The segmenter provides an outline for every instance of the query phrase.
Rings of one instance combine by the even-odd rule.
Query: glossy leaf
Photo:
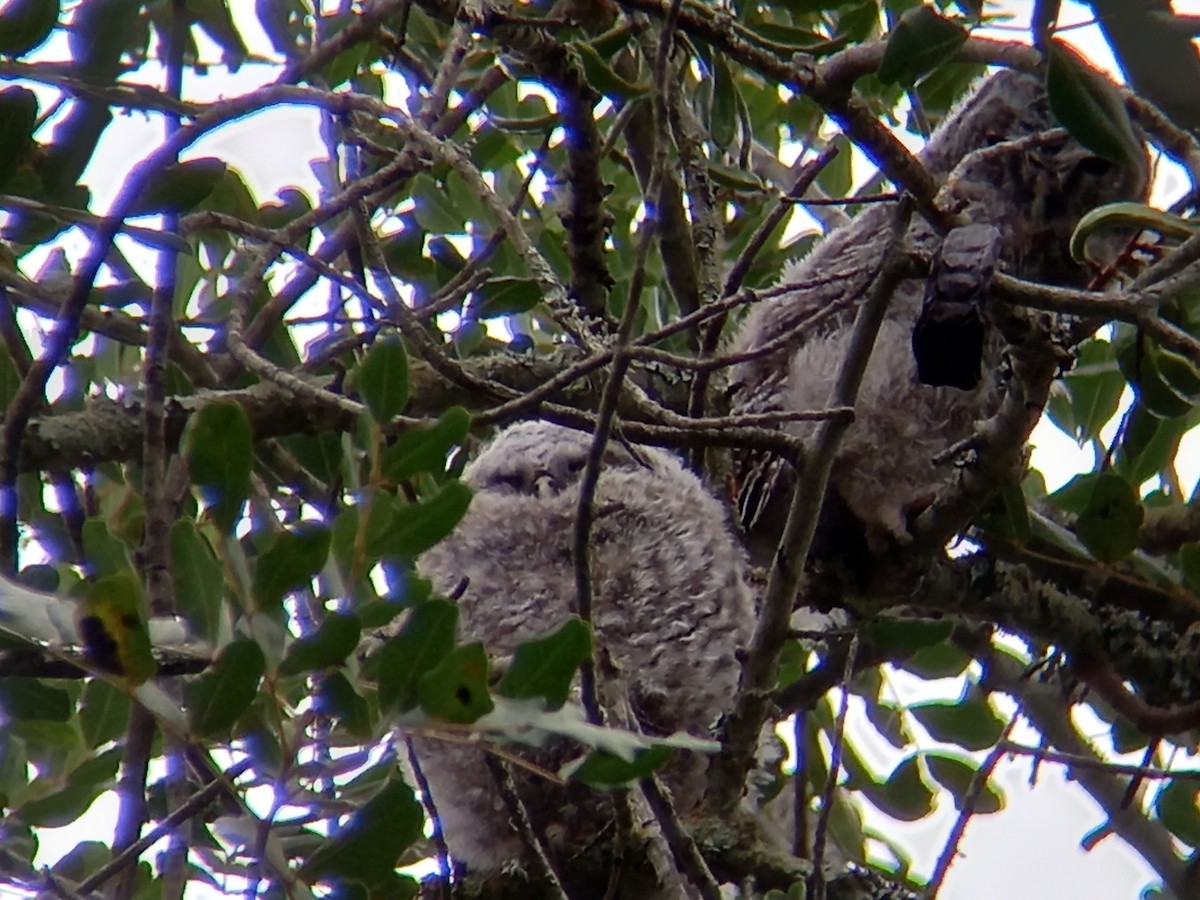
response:
[[[139,685],[151,677],[157,670],[144,615],[140,584],[130,572],[104,576],[86,584],[83,590],[83,600],[78,620],[79,633],[90,662],[102,670],[121,676],[131,685]]]
[[[225,735],[252,703],[265,670],[265,658],[261,649],[254,641],[239,639],[227,645],[207,672],[184,687],[192,731],[201,736],[214,737]]]
[[[71,696],[65,691],[37,678],[23,677],[0,678],[0,711],[9,719],[67,722],[71,717],[73,708]]]
[[[905,12],[890,33],[885,51],[877,73],[883,83],[911,86],[923,75],[950,59],[968,38],[967,32],[961,26],[942,16],[932,6],[920,5]]]
[[[1098,439],[1101,429],[1116,415],[1125,387],[1125,380],[1116,363],[1115,347],[1106,340],[1096,339],[1082,344],[1075,367],[1059,382],[1051,396],[1047,411],[1056,425],[1074,438],[1082,446],[1086,441]]]
[[[393,508],[391,520],[387,528],[377,535],[368,537],[368,551],[378,557],[391,557],[412,558],[433,546],[449,534],[465,513],[472,497],[471,489],[460,481],[451,481],[442,486],[430,500],[410,504],[397,501]]]
[[[98,576],[132,573],[133,569],[126,545],[112,534],[104,521],[97,518],[89,518],[82,526],[83,543],[89,571]]]
[[[60,0],[10,0],[0,14],[0,55],[15,57],[22,56],[42,44],[57,23],[60,13]]]
[[[1193,781],[1171,780],[1166,782],[1156,795],[1154,801],[1154,810],[1158,818],[1178,839],[1191,846],[1200,845],[1200,813],[1198,813],[1198,799],[1200,799],[1200,790]]]
[[[4,127],[0,132],[0,189],[4,188],[33,145],[32,133],[37,119],[38,107],[36,96],[32,91],[22,87],[9,87],[0,92],[0,121],[4,122]],[[4,15],[0,15],[0,45],[3,44]]]
[[[209,196],[226,174],[227,163],[221,159],[209,157],[169,165],[149,178],[128,211],[131,216],[166,213],[181,214],[197,206]]]
[[[279,668],[279,673],[285,676],[327,667],[341,665],[357,646],[361,636],[361,624],[356,616],[331,612],[314,635],[301,638],[292,644]]]
[[[310,883],[330,877],[363,885],[372,897],[387,897],[391,900],[417,896],[417,881],[396,875],[395,871],[402,852],[423,835],[424,813],[411,788],[398,778],[394,778],[374,797],[352,815],[346,825],[319,847],[299,870],[299,877]]]
[[[909,705],[908,710],[935,740],[956,744],[968,750],[987,750],[998,742],[1003,732],[1004,724],[992,711],[982,695],[975,694],[953,702],[931,701]]]
[[[580,618],[572,617],[553,633],[544,639],[522,642],[515,650],[512,663],[497,687],[498,693],[511,698],[542,698],[551,710],[566,703],[575,674],[579,667],[592,654],[592,637],[590,628]]]
[[[170,538],[171,572],[178,612],[186,618],[193,632],[200,639],[214,640],[217,636],[225,587],[224,573],[209,544],[201,535],[194,522],[189,519],[181,519],[171,524]]]
[[[436,424],[426,427],[411,428],[403,432],[384,453],[381,469],[388,478],[398,482],[408,479],[422,472],[429,472],[438,475],[444,472],[450,452],[463,443],[469,430],[471,416],[464,408],[455,406],[443,413]]]
[[[925,756],[925,760],[934,778],[950,792],[958,809],[962,809],[967,792],[978,770],[978,764],[965,758],[941,753],[930,753]],[[1003,797],[989,782],[979,793],[972,809],[975,814],[988,814],[1000,811],[1004,805]]]
[[[534,279],[523,279],[504,276],[490,279],[481,286],[479,293],[481,301],[477,314],[480,319],[496,318],[528,312],[536,307],[544,298],[542,286]]]
[[[589,86],[600,93],[626,101],[634,100],[647,94],[651,88],[646,81],[632,82],[618,74],[608,62],[590,44],[578,42],[573,45],[582,64]]]
[[[1052,112],[1080,143],[1100,156],[1113,162],[1139,164],[1142,159],[1141,143],[1136,136],[1120,95],[1109,81],[1098,73],[1067,44],[1057,39],[1050,39],[1048,47],[1047,91]]]
[[[379,701],[382,709],[406,711],[418,703],[417,686],[420,677],[433,668],[453,649],[458,617],[458,606],[447,601],[431,600],[417,606],[412,610],[399,633],[388,641],[378,652]]]
[[[278,610],[284,595],[308,584],[316,573],[324,566],[329,554],[331,536],[328,529],[316,523],[305,522],[293,529],[285,530],[276,535],[274,542],[258,561],[254,574],[253,593],[259,608],[269,611]]]
[[[408,402],[408,358],[402,342],[398,337],[389,335],[377,339],[370,347],[358,368],[356,383],[366,405],[375,421],[383,425],[403,411]]]
[[[1092,235],[1113,229],[1137,232],[1144,230],[1156,231],[1163,236],[1183,240],[1195,233],[1200,226],[1200,222],[1186,218],[1136,202],[1126,201],[1104,205],[1088,212],[1080,219],[1070,239],[1071,256],[1079,262],[1090,258],[1087,252],[1087,241]]]
[[[893,818],[903,821],[914,821],[923,818],[932,811],[934,798],[933,792],[925,782],[916,756],[909,756],[898,764],[884,783],[873,790],[866,790],[867,798],[885,813]]]
[[[365,699],[357,693],[348,678],[341,672],[328,672],[318,683],[317,693],[314,699],[315,707],[321,712],[338,720],[349,733],[361,739],[370,739],[373,730],[369,707]]]
[[[210,504],[210,514],[223,532],[230,533],[239,515],[249,487],[249,477],[253,462],[253,434],[245,411],[236,403],[222,400],[206,404],[189,420],[182,443],[192,481],[199,489],[206,503]]]
[[[875,620],[869,627],[868,633],[871,640],[882,649],[901,653],[914,651],[922,647],[938,643],[947,639],[954,628],[950,621],[929,619],[921,620],[909,620],[893,618]]]
[[[417,697],[422,710],[435,719],[458,724],[470,723],[492,710],[493,706],[488,690],[489,664],[483,644],[471,643],[454,649],[443,657],[434,667],[420,676],[417,685]]]
[[[79,721],[86,745],[93,748],[108,741],[117,739],[127,728],[131,702],[128,696],[104,679],[94,678],[86,683],[79,712]]]
[[[1116,474],[1103,474],[1094,481],[1088,502],[1075,524],[1075,532],[1095,557],[1102,562],[1114,562],[1127,556],[1137,547],[1139,530],[1144,517],[1144,511],[1138,494],[1126,480]]]
[[[614,788],[628,785],[640,778],[648,776],[666,762],[671,754],[670,748],[660,745],[638,750],[633,760],[627,760],[602,750],[597,750],[590,753],[582,763],[570,771],[570,777],[574,780],[600,788]]]

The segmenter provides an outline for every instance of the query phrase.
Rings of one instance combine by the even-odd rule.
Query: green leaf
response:
[[[1200,794],[1200,787],[1193,782],[1181,780],[1169,780],[1157,794],[1154,800],[1154,810],[1158,818],[1174,836],[1189,846],[1200,844],[1200,815],[1197,811]]]
[[[831,197],[848,197],[853,189],[853,161],[854,155],[851,144],[843,135],[839,135],[832,140],[839,150],[817,177],[818,184]]]
[[[0,348],[0,403],[6,407],[16,394],[22,381],[21,377],[7,348]]]
[[[82,533],[85,556],[90,573],[99,576],[132,573],[133,569],[126,545],[112,534],[104,520],[97,518],[89,518],[83,524]]]
[[[22,805],[17,814],[21,820],[34,827],[61,827],[73,823],[83,815],[99,795],[113,786],[120,761],[125,752],[124,747],[114,747],[102,753],[86,757],[68,774],[65,785],[61,789],[40,797]]]
[[[408,357],[401,340],[393,335],[379,337],[368,350],[357,370],[356,385],[376,423],[384,424],[403,411],[408,402],[409,382]]]
[[[253,593],[259,609],[270,611],[278,610],[284,595],[308,584],[316,573],[320,571],[328,559],[331,538],[330,531],[322,525],[312,522],[302,522],[295,528],[279,532],[270,548],[259,559],[254,571]]]
[[[611,753],[601,750],[592,751],[582,763],[570,771],[570,779],[601,788],[617,788],[647,776],[660,767],[671,756],[671,748],[661,745],[656,745],[651,747],[637,750],[632,761],[628,761]]]
[[[1121,476],[1106,472],[1095,479],[1088,502],[1075,524],[1075,532],[1095,558],[1103,562],[1115,562],[1127,556],[1137,547],[1139,531],[1144,518],[1144,510],[1138,495],[1132,486]]]
[[[248,52],[246,45],[236,29],[230,10],[228,0],[186,0],[187,9],[195,18],[195,22],[210,39],[222,49],[222,60],[231,73],[236,73]]]
[[[483,645],[477,642],[452,649],[439,663],[420,677],[417,686],[418,701],[422,709],[433,718],[456,724],[469,724],[492,710],[493,706],[488,690],[489,663]]]
[[[1062,387],[1052,393],[1047,410],[1054,424],[1071,436],[1082,446],[1085,442],[1098,439],[1101,430],[1117,412],[1126,382],[1117,364],[1115,346],[1104,340],[1094,339],[1080,346],[1079,357],[1074,369],[1058,383]]]
[[[550,709],[561,707],[567,700],[575,674],[579,667],[592,654],[592,637],[590,628],[579,617],[571,617],[554,633],[543,639],[524,642],[516,647],[512,663],[497,687],[497,692],[509,698],[543,698]]]
[[[924,646],[906,658],[896,661],[897,666],[924,679],[952,678],[960,676],[972,661],[971,657],[955,645],[952,641],[948,640]]]
[[[942,642],[948,638],[953,630],[953,623],[947,620],[887,618],[882,618],[871,622],[867,632],[870,640],[882,650],[899,653],[911,652],[926,646]]]
[[[1119,326],[1115,345],[1119,369],[1132,386],[1140,403],[1157,417],[1167,419],[1185,416],[1195,408],[1197,383],[1195,371],[1186,360],[1179,364],[1179,358],[1144,339],[1131,326]]]
[[[462,444],[469,430],[471,416],[463,407],[454,406],[443,413],[435,425],[411,428],[402,433],[385,451],[381,463],[381,471],[388,478],[395,482],[403,481],[425,471],[440,476],[445,470],[451,449]]]
[[[892,701],[884,702],[868,702],[865,706],[865,711],[867,718],[878,734],[894,747],[899,750],[904,750],[913,740],[904,725],[902,708]]]
[[[1141,165],[1143,158],[1141,144],[1135,134],[1120,94],[1107,78],[1096,71],[1065,42],[1051,38],[1048,48],[1047,92],[1052,113],[1082,145],[1098,155],[1117,164]]]
[[[631,82],[619,75],[603,57],[589,44],[581,42],[573,42],[569,44],[577,51],[589,86],[597,92],[623,100],[634,100],[649,93],[650,85],[648,81]]]
[[[418,704],[417,684],[420,677],[433,668],[453,649],[459,611],[456,604],[441,600],[431,600],[417,606],[412,610],[399,633],[388,641],[377,653],[378,665],[379,703],[384,711],[406,711]]]
[[[5,125],[0,131],[0,190],[4,187],[19,165],[26,157],[33,143],[32,133],[37,120],[38,106],[36,95],[24,87],[10,87],[0,92],[0,121]],[[3,43],[4,16],[0,16],[0,44]]]
[[[77,821],[89,808],[103,791],[94,785],[77,785],[69,784],[63,788],[50,794],[24,804],[14,813],[20,820],[35,828],[58,828],[67,826]]]
[[[963,809],[965,797],[975,775],[979,770],[978,764],[966,758],[938,752],[926,754],[925,761],[936,781],[949,791],[954,800],[956,809]],[[1000,811],[1004,805],[1003,795],[988,782],[980,792],[972,809],[975,814],[990,814]]]
[[[364,740],[368,739],[374,734],[368,705],[365,699],[359,695],[344,674],[339,671],[327,672],[319,681],[314,706],[322,713],[340,721],[342,725],[351,735]]]
[[[240,405],[231,401],[219,400],[205,405],[189,420],[182,439],[183,451],[192,481],[199,489],[206,503],[210,504],[211,517],[225,533],[232,533],[248,491],[254,451],[252,430],[245,412]]]
[[[79,713],[80,726],[87,746],[93,748],[108,741],[117,739],[127,728],[131,701],[126,694],[104,679],[94,678],[87,682],[84,690]]]
[[[1087,252],[1087,241],[1093,234],[1112,229],[1137,232],[1144,230],[1156,231],[1165,237],[1185,239],[1195,233],[1200,223],[1193,219],[1187,219],[1166,211],[1156,209],[1145,204],[1129,201],[1123,201],[1104,205],[1088,212],[1079,221],[1070,239],[1070,251],[1073,258],[1080,262],[1091,259]]]
[[[722,55],[715,53],[712,64],[713,75],[712,92],[712,102],[710,118],[710,134],[713,141],[718,147],[725,148],[733,146],[737,133],[737,107],[736,88],[727,63]]]
[[[149,178],[131,206],[128,213],[131,217],[152,214],[172,213],[179,214],[189,211],[198,205],[209,196],[226,174],[227,162],[214,157],[209,157],[169,165]]]
[[[280,675],[287,676],[332,666],[342,665],[358,645],[362,631],[359,619],[354,615],[331,613],[313,636],[300,638],[291,645],[279,668]]]
[[[480,304],[477,310],[478,319],[488,319],[525,313],[535,308],[544,298],[542,286],[534,279],[501,276],[489,279],[479,289]]]
[[[0,679],[0,709],[8,719],[66,722],[71,718],[74,706],[70,694],[60,688],[52,687],[40,679],[28,677],[7,677]]]
[[[79,882],[112,860],[112,854],[108,846],[99,841],[85,841],[79,843],[52,867],[52,872],[56,877],[74,882]]]
[[[310,883],[327,878],[360,883],[368,889],[372,898],[386,897],[390,900],[417,896],[417,883],[411,879],[396,875],[395,870],[402,853],[423,836],[424,813],[411,788],[398,778],[393,778],[377,795],[352,815],[346,826],[331,838],[323,841],[299,870],[299,877]]]
[[[1004,722],[998,719],[981,696],[977,694],[956,702],[931,701],[910,705],[909,710],[917,720],[935,740],[955,744],[969,750],[985,750],[995,745],[1003,733]]]
[[[102,577],[85,584],[78,627],[89,661],[101,670],[122,676],[130,685],[139,685],[154,675],[157,669],[144,615],[141,585],[131,573],[120,573]]]
[[[1155,415],[1139,401],[1129,413],[1118,445],[1114,470],[1137,486],[1160,473],[1177,454],[1182,437],[1189,427],[1191,417],[1163,419]]]
[[[865,787],[864,791],[871,802],[886,814],[901,821],[916,821],[925,817],[932,811],[934,802],[934,791],[924,782],[917,756],[909,756],[898,764],[884,783],[873,788]]]
[[[257,222],[257,209],[254,197],[242,175],[230,167],[215,184],[209,193],[196,204],[196,211],[207,210],[228,214],[252,223]],[[208,239],[220,242],[221,246],[233,247],[229,234],[221,229],[211,229],[201,233]]]
[[[422,173],[412,178],[412,197],[415,204],[414,215],[418,223],[424,230],[437,234],[459,234],[464,232],[465,228],[463,213],[452,204],[446,191],[429,176]]]
[[[180,519],[171,524],[170,537],[171,571],[178,612],[186,618],[193,633],[201,639],[212,641],[217,637],[225,588],[225,578],[220,563],[192,520]]]
[[[762,192],[766,187],[763,181],[753,173],[737,167],[726,165],[718,162],[708,161],[704,164],[708,174],[717,185],[737,191],[754,192]]]
[[[368,535],[367,551],[378,558],[389,557],[413,558],[438,543],[452,531],[467,510],[472,494],[470,487],[459,481],[451,481],[441,486],[436,495],[427,501],[409,504],[398,500],[393,507],[391,521],[386,529],[378,535]]]
[[[192,731],[202,737],[225,737],[230,729],[250,706],[257,694],[259,684],[265,671],[265,656],[256,642],[240,638],[227,645],[207,672],[184,687]]]
[[[60,13],[60,0],[11,0],[0,14],[0,55],[14,57],[23,56],[43,43],[57,23]]]
[[[912,85],[922,76],[948,61],[966,41],[968,34],[960,25],[938,14],[933,7],[922,5],[905,11],[891,32],[877,74],[880,82],[908,87]]]
[[[301,216],[311,211],[312,206],[307,195],[296,187],[285,187],[276,192],[276,199],[261,206],[257,213],[257,220],[264,227],[272,229],[283,228]]]
[[[1190,542],[1184,544],[1180,549],[1178,555],[1178,564],[1182,574],[1185,586],[1194,592],[1200,593],[1200,542]]]

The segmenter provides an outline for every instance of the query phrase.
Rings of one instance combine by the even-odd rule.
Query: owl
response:
[[[933,277],[957,296],[922,313],[925,283],[917,278],[903,281],[892,296],[855,405],[855,420],[844,437],[835,460],[814,552],[832,554],[850,522],[871,551],[909,540],[909,518],[929,503],[951,476],[953,467],[933,465],[934,456],[972,433],[976,422],[996,409],[1004,389],[994,375],[1001,368],[1002,340],[986,328],[983,296],[991,268],[1053,285],[1082,285],[1088,274],[1068,256],[1068,238],[1082,214],[1103,203],[1143,196],[1148,174],[1145,165],[1114,165],[1091,154],[1053,124],[1041,76],[1005,70],[984,79],[934,132],[920,158],[942,185],[936,204],[948,212],[961,214],[975,231],[958,242]],[[730,349],[741,354],[779,340],[778,350],[731,367],[728,389],[733,413],[826,408],[832,386],[846,350],[854,317],[879,265],[893,214],[889,205],[874,204],[785,270],[778,284],[794,288],[753,307],[742,322]],[[755,562],[767,562],[780,534],[794,479],[777,461],[746,452],[734,461],[740,515]],[[937,333],[955,335],[969,343],[948,349],[978,353],[982,360],[923,358],[924,384],[914,357],[914,327],[921,318],[916,347]],[[918,214],[904,236],[907,248],[936,259],[943,238]],[[972,291],[960,250],[980,243],[980,287]],[[814,437],[818,424],[800,422],[788,428],[800,438]]]
[[[740,677],[739,650],[747,645],[754,618],[753,598],[745,580],[745,555],[728,526],[725,510],[673,457],[656,449],[623,446],[613,440],[607,447],[593,503],[590,570],[593,587],[593,626],[597,644],[618,670],[600,697],[627,696],[641,730],[660,735],[681,731],[709,738],[720,715],[728,709]],[[510,655],[518,644],[553,630],[572,612],[576,590],[571,548],[582,478],[592,436],[543,422],[525,422],[502,431],[465,470],[463,478],[475,491],[471,506],[454,533],[418,560],[418,569],[446,594],[466,580],[459,603],[462,638],[482,640],[496,656]],[[486,874],[529,857],[477,748],[419,739],[417,751],[452,856],[472,871]],[[580,851],[614,833],[611,797],[579,784],[560,787],[519,770],[514,778],[533,825],[564,881],[576,883],[581,896],[603,895],[584,883],[604,873],[581,874],[573,867]],[[679,753],[660,771],[678,812],[685,815],[700,800],[708,761],[700,754]],[[533,763],[552,771],[583,751],[562,741],[526,754]],[[606,703],[612,722],[623,724],[620,703]]]

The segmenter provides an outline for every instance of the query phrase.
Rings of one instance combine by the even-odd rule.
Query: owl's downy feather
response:
[[[1048,284],[1081,285],[1087,275],[1067,254],[1068,238],[1082,214],[1103,203],[1143,195],[1147,176],[1143,167],[1113,166],[1093,156],[1053,125],[1042,80],[1033,74],[1005,71],[987,77],[938,128],[919,157],[943,185],[937,205],[974,223],[996,225],[1001,235],[998,256],[1000,271]],[[925,291],[923,281],[905,280],[894,293],[856,403],[856,419],[842,442],[830,481],[838,499],[875,538],[908,539],[908,516],[933,498],[952,472],[932,465],[934,455],[971,434],[976,421],[995,411],[1003,386],[987,374],[973,390],[921,385],[910,343]],[[735,352],[750,351],[790,334],[777,352],[732,367],[729,389],[734,413],[824,408],[845,351],[854,315],[878,267],[893,213],[886,203],[866,209],[847,226],[830,234],[805,258],[787,267],[779,283],[795,288],[752,308],[730,348]],[[736,462],[744,519],[756,557],[774,548],[791,488],[778,467],[748,453]],[[941,237],[918,215],[905,236],[907,248],[933,256]],[[1003,349],[997,336],[984,341],[984,373],[997,372]],[[813,437],[817,424],[800,422],[791,428],[799,437]]]
[[[660,735],[682,730],[705,738],[728,705],[739,680],[738,650],[746,645],[753,622],[753,603],[744,579],[744,552],[731,537],[724,510],[676,460],[660,450],[609,443],[595,496],[591,552],[593,623],[597,641],[619,669],[619,693],[626,693],[639,721],[632,725]],[[518,423],[499,434],[465,470],[464,479],[477,491],[467,514],[453,534],[419,560],[419,569],[446,593],[467,578],[467,588],[459,601],[462,638],[483,640],[495,655],[510,654],[517,644],[553,631],[572,611],[575,593],[571,546],[582,474],[590,447],[590,436],[544,422]],[[495,870],[507,860],[528,858],[477,749],[422,739],[419,753],[452,855],[475,871]],[[563,788],[518,771],[516,780],[534,826],[557,862],[564,863],[590,842],[613,832],[610,799],[579,784]],[[678,754],[662,773],[680,813],[695,805],[703,788],[706,760],[697,754]],[[583,751],[564,742],[529,753],[532,760],[552,771]],[[618,724],[624,719],[614,703],[609,708]]]

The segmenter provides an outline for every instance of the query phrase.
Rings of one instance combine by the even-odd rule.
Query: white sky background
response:
[[[1137,855],[1111,836],[1088,853],[1079,848],[1080,839],[1104,822],[1102,813],[1084,792],[1066,781],[1061,766],[1043,765],[1035,788],[1029,788],[1030,761],[1001,762],[996,776],[1006,795],[1007,807],[998,815],[973,818],[940,897],[944,900],[996,900],[1087,897],[1099,900],[1135,898],[1155,876]],[[279,106],[209,134],[188,151],[187,158],[218,155],[237,168],[261,203],[286,187],[299,187],[314,198],[319,190],[310,163],[326,156],[314,110]],[[161,119],[136,114],[120,115],[105,133],[93,163],[82,179],[93,192],[93,210],[106,209],[129,168],[164,137]],[[1034,465],[1044,472],[1051,489],[1092,466],[1091,449],[1081,449],[1044,419],[1034,433]],[[912,853],[915,871],[929,874],[957,815],[946,799],[935,814],[910,826],[872,817],[868,825],[891,828]],[[50,864],[88,835],[110,835],[116,808],[111,794],[98,801],[84,818],[67,829],[41,829],[38,864]],[[273,67],[246,63],[235,76],[214,64],[202,78],[185,72],[185,94],[192,100],[206,100],[245,92],[277,75]],[[956,698],[962,686],[960,679],[931,684],[897,672],[890,685],[900,704],[936,697]],[[1119,77],[1114,60],[1095,27],[1062,33],[1098,66]],[[900,757],[881,741],[863,743],[871,729],[857,729],[855,735],[864,755],[882,776]],[[247,2],[232,1],[240,31],[250,48],[270,48]],[[1178,457],[1185,488],[1195,484],[1200,468],[1200,435],[1188,436]],[[1181,193],[1186,183],[1176,172],[1166,172],[1158,183],[1155,200],[1169,202]],[[989,3],[989,13],[1001,8],[1014,14],[1014,25],[1026,26],[1033,0]],[[1090,10],[1065,1],[1059,24],[1089,20]],[[84,240],[74,231],[63,241],[72,259],[84,250]],[[1200,14],[1200,0],[1174,0],[1176,12]],[[40,54],[47,59],[67,57],[65,45],[49,44]],[[198,35],[204,60],[218,60],[220,52]],[[1026,41],[1027,32],[992,31],[993,37]],[[1012,735],[1022,743],[1037,743],[1037,735],[1027,728]],[[1091,731],[1106,748],[1107,727],[1097,721]],[[193,883],[188,890],[192,898],[209,893]],[[868,163],[860,158],[858,171],[866,180]],[[152,264],[143,253],[147,276]]]

